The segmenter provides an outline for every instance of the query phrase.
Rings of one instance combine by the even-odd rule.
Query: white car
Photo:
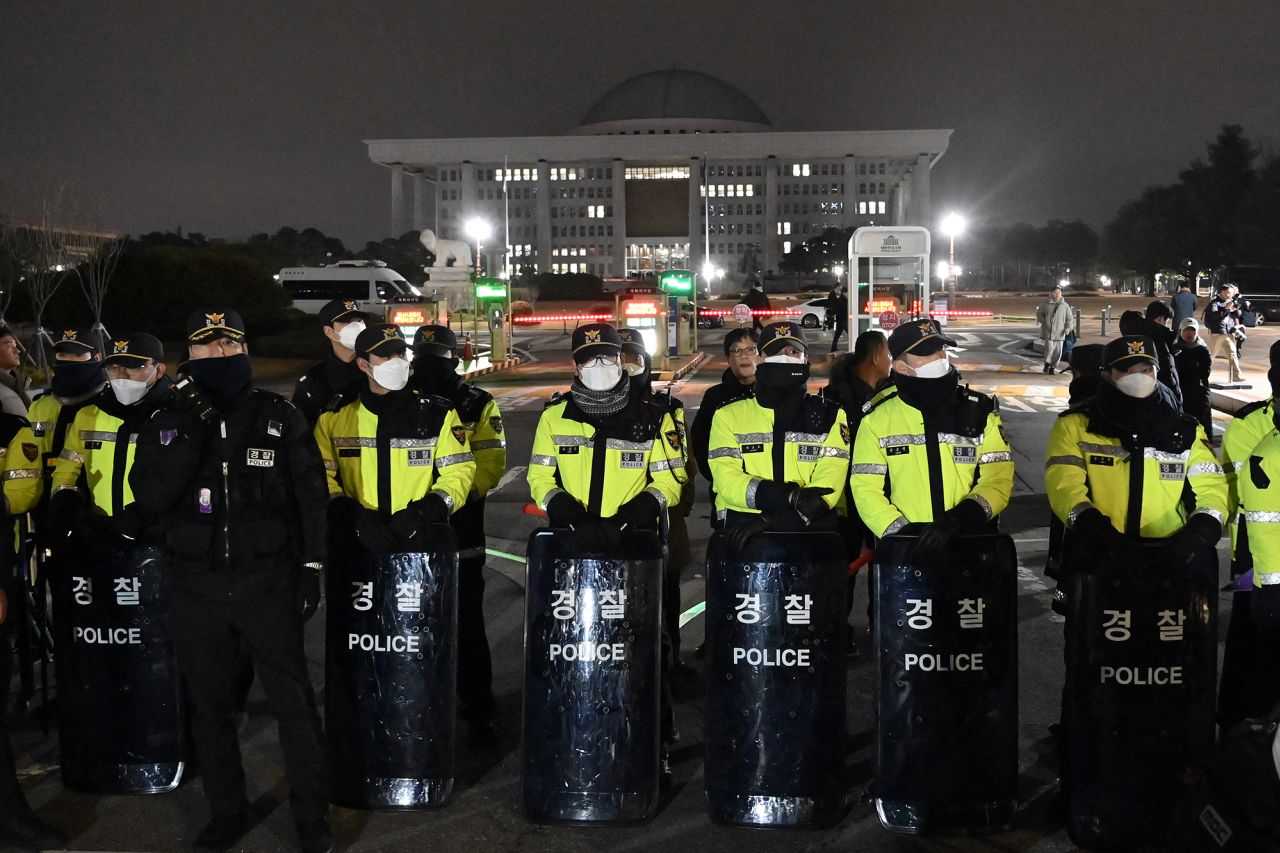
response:
[[[818,328],[823,325],[827,308],[827,297],[823,296],[790,306],[794,310],[799,311],[800,322],[803,328]]]

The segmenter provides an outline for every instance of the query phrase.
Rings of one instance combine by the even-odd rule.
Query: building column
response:
[[[612,199],[614,236],[610,246],[612,261],[611,277],[622,278],[626,276],[627,231],[627,216],[625,190],[625,160],[615,159],[612,164]]]
[[[930,228],[930,179],[931,157],[927,154],[920,154],[912,170],[911,178],[910,195],[907,202],[907,222],[902,224],[918,225]]]
[[[536,236],[537,270],[543,273],[550,272],[552,264],[551,203],[550,166],[546,160],[539,160],[537,164],[536,199]]]
[[[427,227],[426,198],[428,182],[422,172],[412,175],[414,193],[413,202],[413,228],[420,231]]]
[[[391,181],[391,197],[390,230],[389,236],[394,237],[400,235],[404,217],[404,167],[400,164],[390,165]]]
[[[762,269],[765,275],[770,271],[777,272],[781,257],[778,230],[778,162],[774,155],[769,155],[765,162],[765,209]]]
[[[461,165],[460,217],[458,221],[457,233],[453,238],[470,242],[465,232],[466,223],[478,213],[480,207],[476,194],[476,170],[474,164],[464,160]],[[474,244],[471,249],[474,253]]]
[[[841,195],[842,209],[840,220],[840,228],[846,228],[858,221],[856,203],[856,172],[857,158],[848,153],[843,160],[843,167],[844,173],[841,177],[841,184],[844,189]]]
[[[705,235],[703,219],[705,205],[701,191],[704,179],[702,172],[705,163],[697,156],[689,158],[690,176],[688,186],[688,204],[689,262],[691,269],[700,276],[704,267],[709,258],[705,252]]]

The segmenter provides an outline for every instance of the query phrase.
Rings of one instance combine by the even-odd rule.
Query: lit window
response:
[[[782,233],[786,235],[790,235],[792,230],[792,223],[789,221],[783,223],[783,229]]]
[[[784,241],[783,246],[783,253],[786,254],[790,253],[792,245],[791,241]]]
[[[863,201],[858,202],[858,213],[861,215],[866,215],[868,211],[867,210],[867,202]]]
[[[878,214],[886,214],[886,201],[878,201]]]

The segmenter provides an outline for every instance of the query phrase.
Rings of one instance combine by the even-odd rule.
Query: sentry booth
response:
[[[848,347],[852,351],[856,335],[871,328],[883,328],[886,332],[903,319],[928,314],[931,237],[928,229],[920,226],[869,226],[856,229],[849,243],[849,273],[851,282],[857,282],[850,295],[850,329],[857,330],[848,338]]]

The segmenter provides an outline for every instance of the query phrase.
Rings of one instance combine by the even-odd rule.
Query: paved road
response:
[[[1062,675],[1061,620],[1049,610],[1050,588],[1042,577],[1049,511],[1043,492],[1042,450],[1055,413],[1065,405],[1067,377],[1040,374],[1038,359],[1018,354],[1030,333],[969,327],[960,336],[965,379],[979,389],[998,392],[1018,464],[1015,494],[1002,524],[1018,543],[1021,701],[1019,726],[1021,807],[1009,832],[984,838],[907,839],[883,831],[862,795],[871,777],[871,659],[865,637],[865,584],[859,584],[852,621],[862,641],[863,657],[849,664],[848,728],[851,735],[846,767],[851,810],[837,827],[824,831],[768,832],[714,827],[705,816],[702,789],[702,685],[696,677],[678,683],[676,721],[683,737],[674,755],[676,780],[651,824],[625,828],[551,828],[528,825],[520,813],[518,749],[524,574],[519,555],[539,519],[525,513],[528,496],[524,475],[535,423],[547,396],[568,383],[567,338],[549,333],[525,336],[538,360],[515,375],[494,375],[481,382],[499,396],[507,424],[511,469],[489,501],[490,548],[517,558],[491,556],[487,570],[486,612],[495,661],[495,684],[503,733],[498,743],[478,752],[459,746],[457,785],[449,806],[428,813],[364,813],[335,808],[332,822],[341,845],[353,851],[459,850],[646,851],[664,847],[699,851],[864,850],[1058,851],[1071,849],[1057,815],[1056,763],[1046,729],[1055,718]],[[26,784],[40,813],[77,834],[72,849],[84,851],[179,851],[201,825],[205,815],[198,779],[169,795],[143,798],[99,798],[65,791],[58,782],[56,736],[43,736],[34,720],[21,723],[16,738]],[[292,828],[275,730],[261,693],[254,693],[244,739],[250,790],[262,819],[240,849],[260,853],[292,849]],[[706,491],[702,485],[690,524],[694,556],[680,587],[685,609],[703,601],[702,561],[708,533]],[[725,367],[718,357],[672,388],[691,409]],[[308,627],[308,653],[315,684],[323,686],[322,612]],[[703,663],[690,652],[703,640],[702,618],[696,616],[683,630],[686,661],[700,674]],[[704,333],[704,350],[719,352],[721,333]]]

